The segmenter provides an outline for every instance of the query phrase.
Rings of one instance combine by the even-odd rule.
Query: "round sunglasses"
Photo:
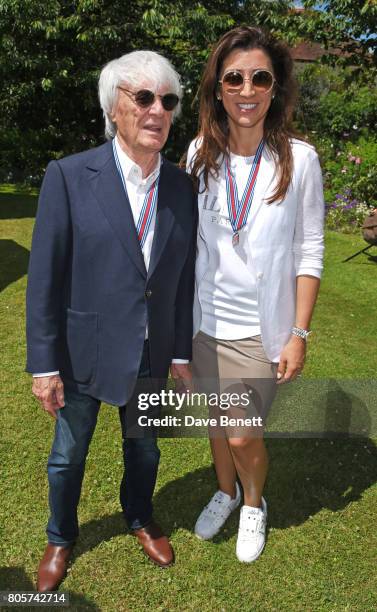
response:
[[[221,84],[225,92],[229,94],[236,94],[243,88],[246,81],[250,81],[254,90],[260,93],[268,93],[273,87],[276,81],[272,73],[266,69],[257,69],[249,73],[251,77],[247,78],[240,70],[230,70],[223,75],[222,79],[217,82]]]
[[[164,95],[160,95],[156,94],[152,91],[147,89],[142,89],[136,92],[132,92],[132,91],[125,88],[119,86],[118,88],[122,91],[126,93],[140,108],[146,109],[151,106],[152,106],[155,101],[156,97],[159,97],[164,110],[168,111],[172,111],[177,106],[179,102],[179,98],[176,94],[170,93]]]

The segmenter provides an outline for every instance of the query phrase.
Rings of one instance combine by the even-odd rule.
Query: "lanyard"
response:
[[[233,231],[232,241],[233,247],[239,243],[239,231],[246,225],[253,199],[256,182],[260,166],[264,143],[263,138],[258,146],[250,172],[246,186],[243,193],[241,201],[239,201],[238,194],[237,185],[232,175],[229,164],[229,158],[226,159],[226,183],[228,211]]]
[[[143,204],[136,227],[137,233],[141,248],[143,248],[154,213],[158,196],[159,178],[159,174],[155,180],[149,188],[145,196]],[[125,179],[123,173],[115,145],[115,139],[113,139],[112,145],[116,165],[121,178],[124,190],[128,199],[128,197]]]

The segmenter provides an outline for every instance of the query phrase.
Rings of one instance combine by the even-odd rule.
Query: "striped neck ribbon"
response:
[[[136,229],[141,249],[143,249],[156,206],[158,197],[158,191],[160,174],[159,174],[146,193],[142,207],[136,227]],[[128,199],[128,195],[124,176],[115,145],[115,138],[112,142],[114,156],[117,169],[120,175],[125,193]]]
[[[238,193],[236,181],[231,172],[229,162],[229,158],[227,158],[225,163],[226,167],[226,181],[227,201],[229,217],[233,231],[232,242],[235,247],[239,242],[239,231],[246,225],[252,203],[264,145],[264,140],[262,139],[258,146],[244,191],[240,202],[238,197]]]

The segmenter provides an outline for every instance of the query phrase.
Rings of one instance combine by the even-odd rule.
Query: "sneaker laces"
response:
[[[249,535],[254,535],[259,532],[264,533],[265,521],[265,516],[262,510],[255,508],[242,513],[240,523],[241,539],[246,539],[247,541]]]
[[[229,496],[225,494],[221,491],[217,491],[209,503],[205,508],[205,511],[217,517],[221,517],[223,512],[225,508],[224,509],[225,504],[229,504],[230,503],[227,499]]]

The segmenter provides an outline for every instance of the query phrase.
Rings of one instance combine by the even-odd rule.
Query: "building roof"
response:
[[[304,40],[291,48],[291,55],[294,61],[301,62],[313,62],[319,59],[324,55],[330,55],[344,57],[349,57],[353,52],[360,53],[361,51],[359,43],[357,40],[351,38],[346,42],[341,43],[338,47],[334,46],[327,49],[320,44],[315,42],[310,42]],[[290,12],[297,14],[308,14],[309,12],[314,14],[316,11],[311,10],[311,11],[303,7],[294,7]]]
[[[292,59],[296,61],[309,62],[313,62],[320,58],[325,54],[329,53],[329,54],[338,56],[343,55],[347,55],[341,49],[335,48],[331,48],[327,50],[318,43],[301,41],[302,42],[295,46],[291,48],[291,53]]]

